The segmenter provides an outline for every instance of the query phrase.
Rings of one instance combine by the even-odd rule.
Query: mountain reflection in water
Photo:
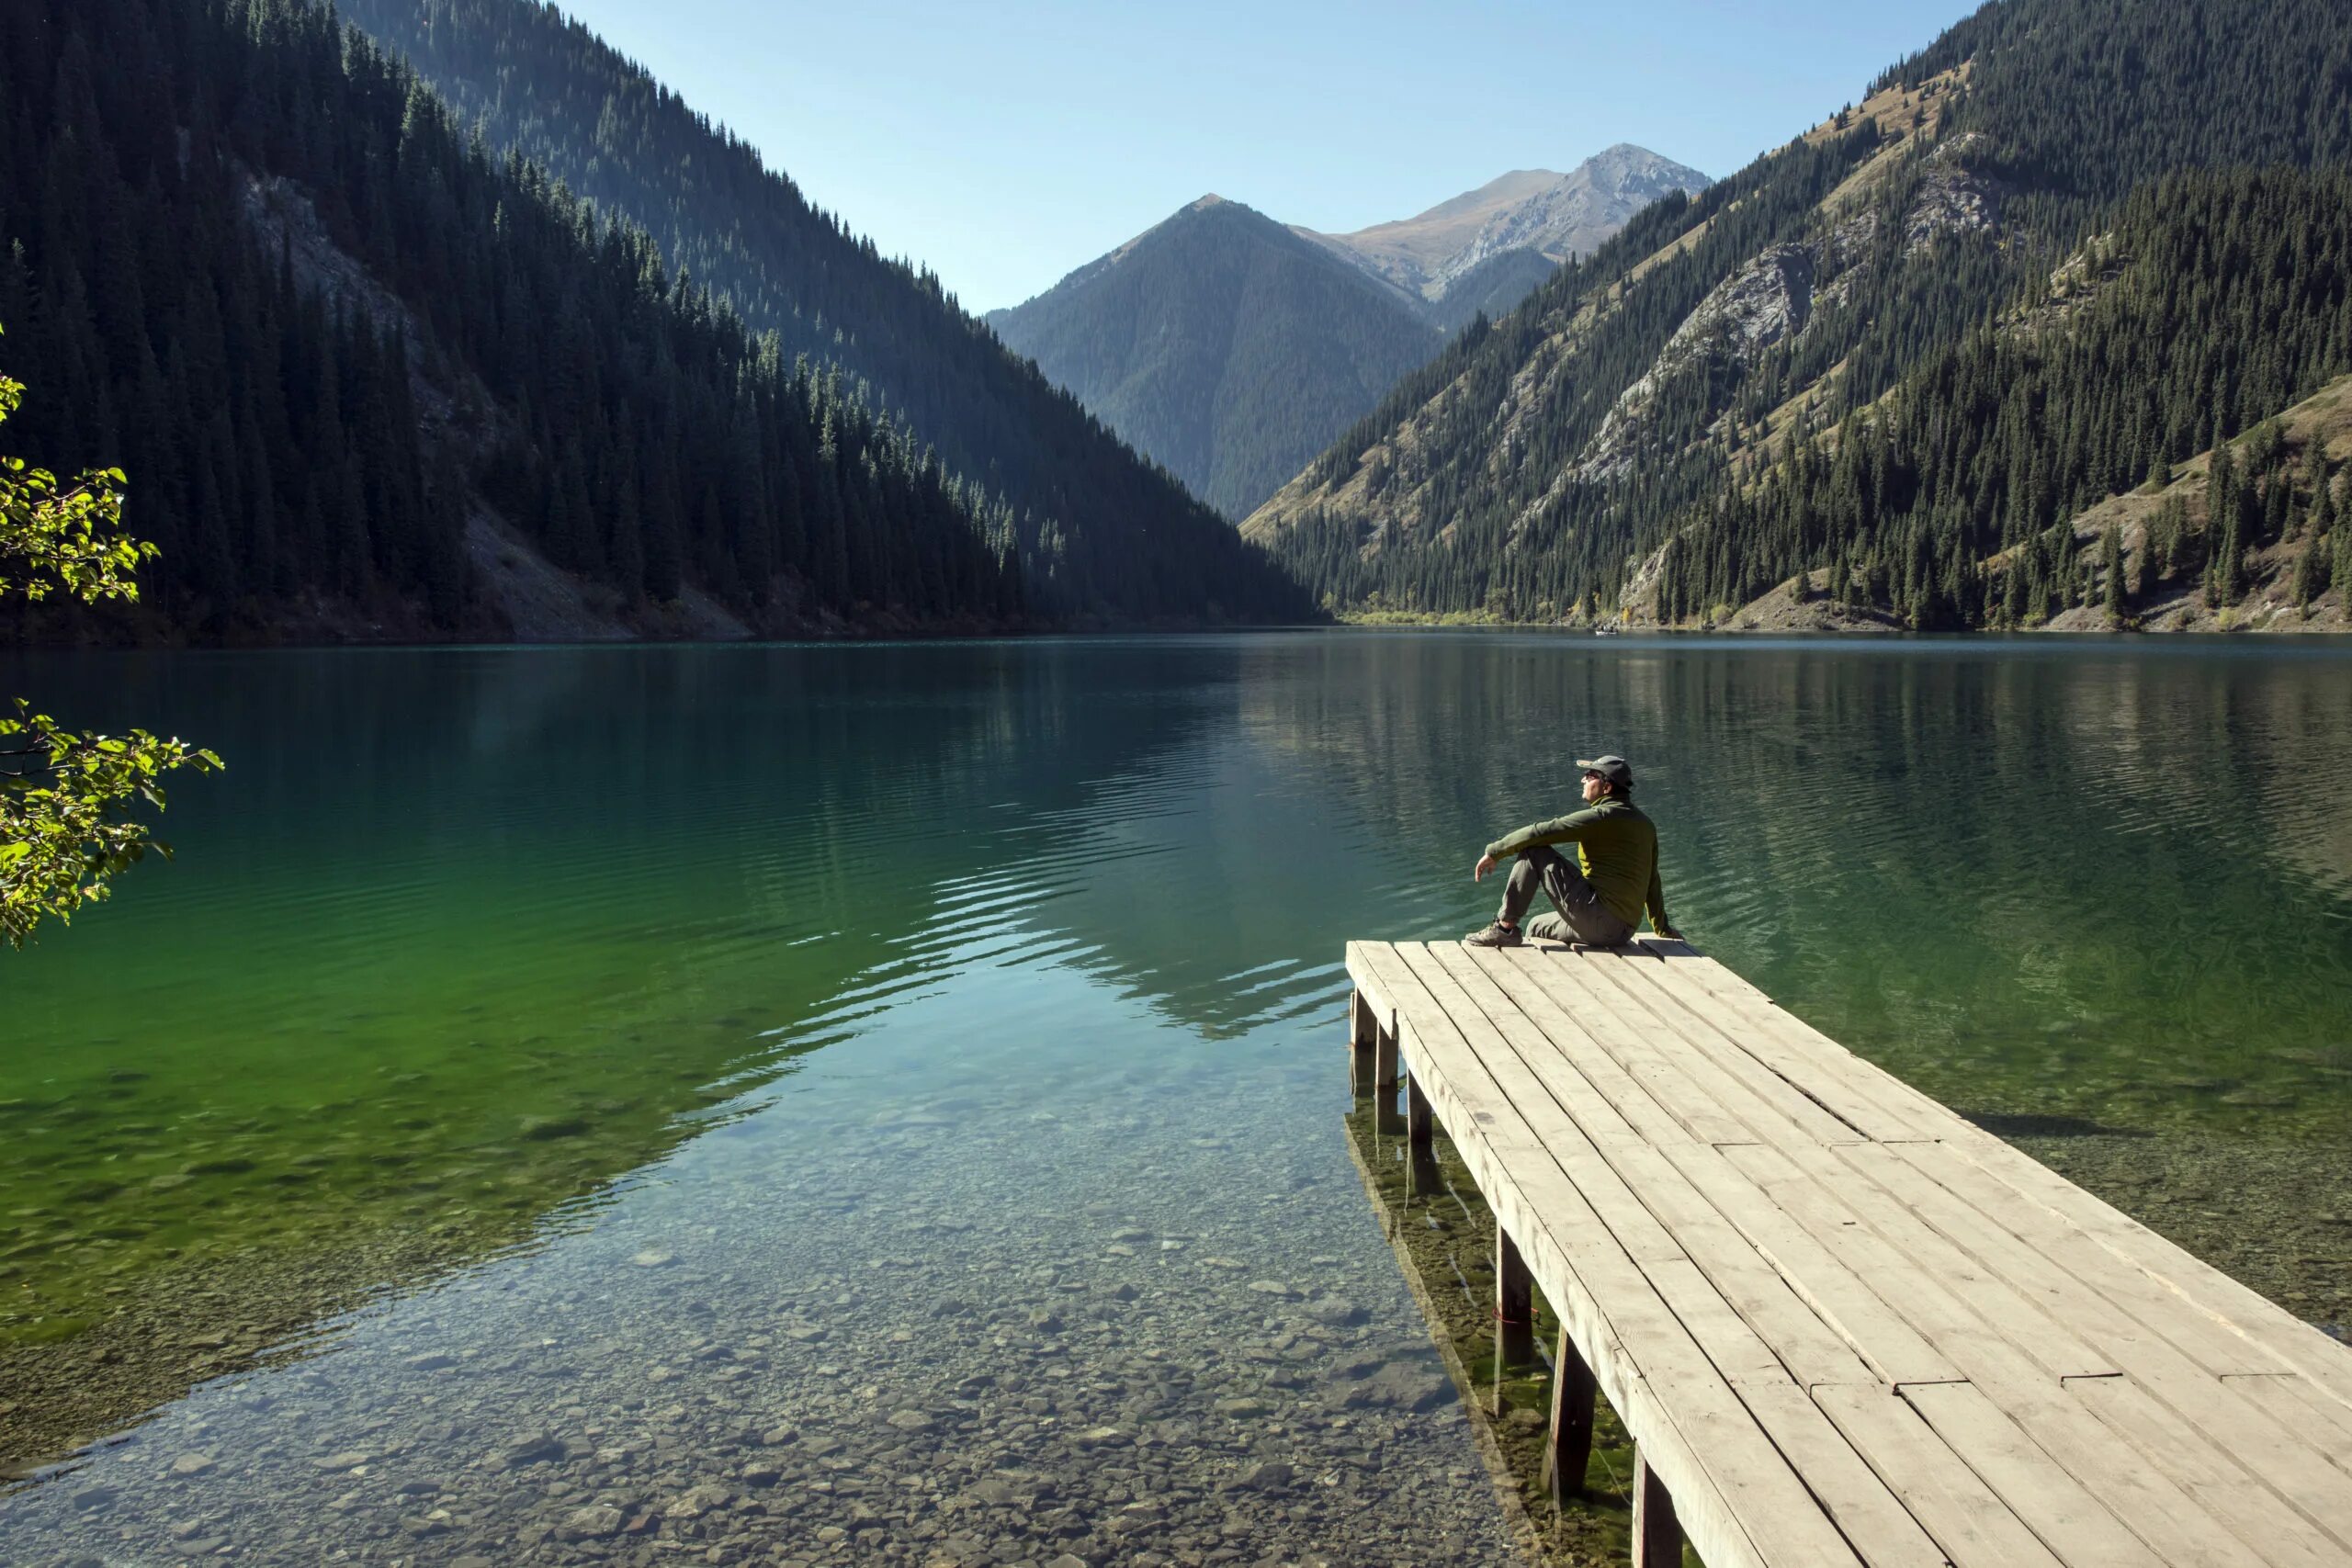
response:
[[[1149,1146],[1192,1207],[1255,1213],[1270,1157],[1317,1192],[1283,1234],[1376,1278],[1336,1134],[1344,940],[1445,936],[1480,922],[1493,896],[1466,876],[1483,842],[1574,797],[1568,759],[1603,748],[1630,755],[1664,839],[1669,902],[1692,938],[1805,1018],[2318,1319],[2347,1316],[2352,1272],[2332,1180],[2352,1142],[2352,652],[2336,646],[2004,643],[1721,644],[1496,635],[1339,633],[956,645],[17,656],[0,684],[91,726],[141,724],[216,747],[232,771],[178,789],[164,824],[181,859],[140,869],[114,901],[5,963],[10,1022],[0,1073],[0,1396],[9,1460],[44,1459],[291,1341],[313,1320],[524,1247],[452,1280],[460,1303],[500,1269],[563,1270],[701,1158],[771,1178],[813,1226],[926,1201],[917,1152],[1008,1117],[1062,1116],[1074,1168],[1034,1213],[1010,1190],[993,1216],[1050,1236],[1077,1192],[1121,1190],[1126,1150]],[[922,1232],[892,1244],[933,1265],[964,1244]],[[713,1273],[698,1290],[721,1315],[754,1305]],[[673,1331],[659,1315],[605,1325],[616,1344]],[[1247,1115],[1201,1078],[1253,1085]]]

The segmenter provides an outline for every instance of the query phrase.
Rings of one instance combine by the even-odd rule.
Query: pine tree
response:
[[[2117,524],[2110,522],[2103,530],[2101,543],[2100,571],[2104,585],[2106,613],[2110,625],[2119,625],[2122,621],[2126,605],[2120,532]]]

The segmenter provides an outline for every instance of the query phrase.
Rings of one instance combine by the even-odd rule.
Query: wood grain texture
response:
[[[1652,1506],[1714,1568],[1746,1564],[2259,1564],[2293,1568],[2352,1562],[2352,1352],[1808,1026],[1686,943],[1655,942],[1619,950],[1542,945],[1513,950],[1362,942],[1348,944],[1353,1043],[1371,1026],[1387,1065],[1402,1053],[1416,1101],[1452,1141],[1498,1218],[1509,1315],[1521,1262],[1563,1320],[1551,1481],[1564,1494],[1579,1483],[1593,1390],[1611,1400],[1638,1446]]]

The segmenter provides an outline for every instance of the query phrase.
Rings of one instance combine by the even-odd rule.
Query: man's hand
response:
[[[1679,941],[1684,940],[1679,930],[1668,925],[1653,924],[1654,934],[1665,940]]]
[[[1474,881],[1480,881],[1496,867],[1497,862],[1491,854],[1483,854],[1474,868]]]

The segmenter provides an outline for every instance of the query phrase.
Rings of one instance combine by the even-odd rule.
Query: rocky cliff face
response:
[[[1309,234],[1312,238],[1355,261],[1367,271],[1433,302],[1443,299],[1458,283],[1500,255],[1528,251],[1556,264],[1572,254],[1587,254],[1615,234],[1636,211],[1672,191],[1697,192],[1711,183],[1702,173],[1640,147],[1620,142],[1564,175],[1545,170],[1515,171],[1414,217],[1344,234]]]
[[[1477,369],[1431,391],[1351,463],[1321,465],[1297,476],[1247,521],[1244,531],[1271,543],[1306,518],[1348,517],[1361,528],[1366,553],[1428,544],[1449,525],[1437,498],[1469,489],[1509,501],[1498,520],[1500,547],[1511,549],[1558,514],[1571,492],[1621,485],[1647,466],[1677,459],[1685,445],[1720,438],[1743,378],[1779,345],[1802,338],[1826,312],[1840,308],[1890,243],[1917,261],[1943,237],[1996,230],[2002,198],[1997,186],[1964,166],[1965,145],[1939,146],[1934,136],[1951,83],[1872,98],[1860,112],[1880,133],[1875,152],[1768,243],[1722,263],[1713,286],[1691,289],[1654,347],[1631,362],[1622,357],[1630,319],[1656,311],[1653,296],[1721,244],[1723,217],[1678,223],[1656,254],[1607,270],[1613,282],[1565,295],[1511,327],[1521,350],[1492,402],[1479,402]],[[1585,165],[1574,188],[1521,192],[1472,225],[1464,247],[1570,233],[1578,214],[1612,210],[1659,179],[1657,155],[1619,147]],[[1899,229],[1881,221],[1880,206],[1889,189],[1908,191]],[[1705,415],[1691,426],[1690,389],[1704,388]],[[1843,132],[1833,121],[1806,139],[1825,141]]]

